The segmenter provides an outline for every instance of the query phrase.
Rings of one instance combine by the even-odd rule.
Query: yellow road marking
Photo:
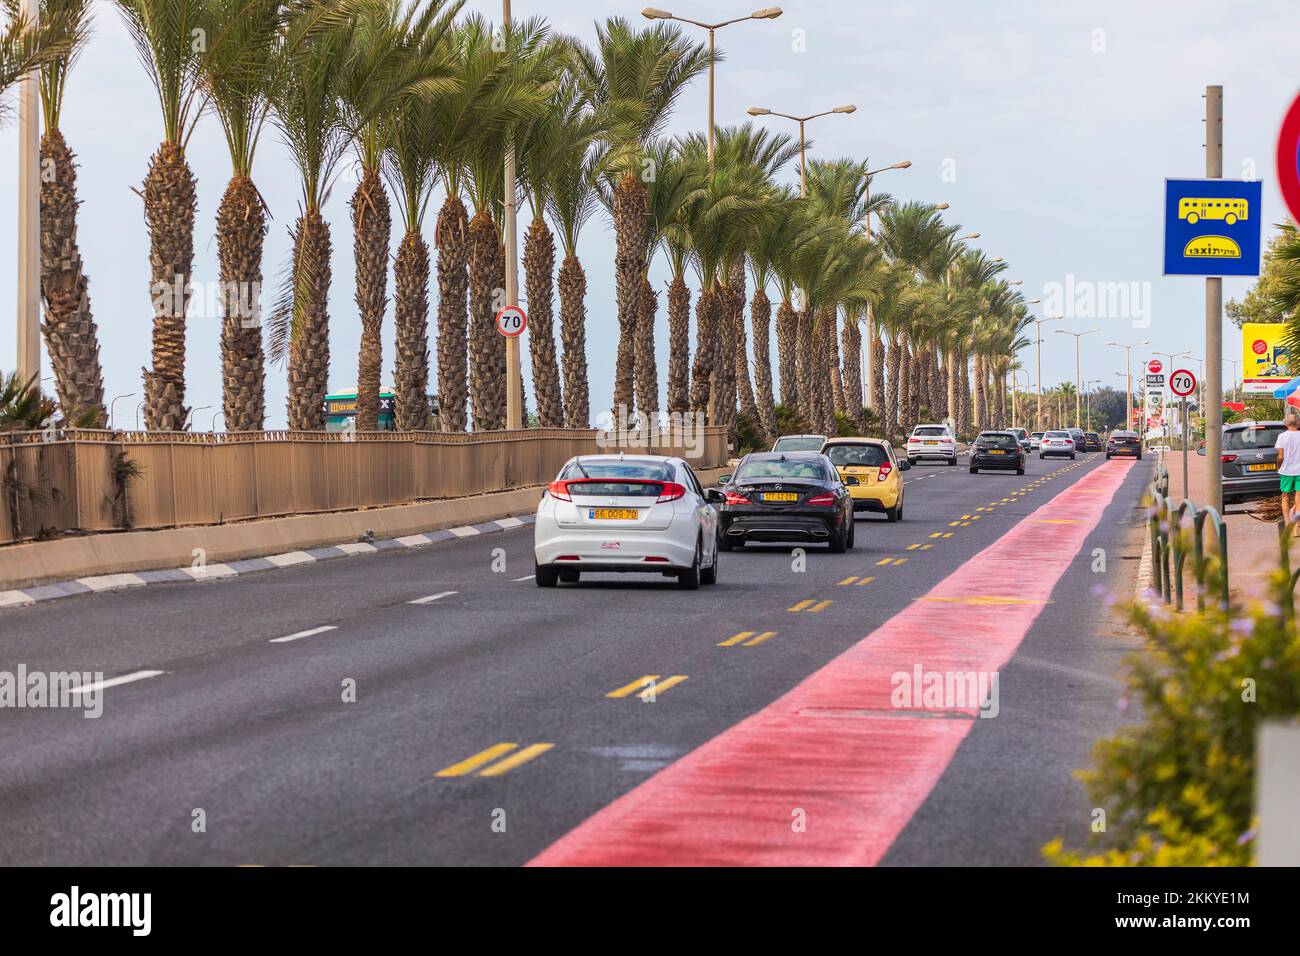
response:
[[[645,675],[620,688],[606,694],[605,696],[609,698],[621,698],[629,696],[634,692],[646,689],[649,686],[653,686],[655,682],[659,679],[659,675]]]
[[[958,526],[962,524],[959,520],[955,520],[950,522],[949,523],[950,526]]]
[[[987,512],[992,510],[991,507],[980,507],[975,510],[982,512]]]
[[[689,678],[685,675],[674,675],[660,682],[658,681],[652,686],[647,688],[638,695],[643,701],[657,696],[661,693],[682,682]]]
[[[833,603],[831,600],[823,600],[812,607],[808,609],[808,613],[817,613],[822,611]]]
[[[920,601],[964,604],[978,606],[1023,605],[1049,603],[1040,600],[991,595],[989,596],[946,597],[928,596],[919,598]]]
[[[788,611],[793,612],[797,612],[801,611],[815,603],[812,599],[806,599],[789,608]]]
[[[935,532],[930,535],[931,538],[940,538],[944,536],[944,533],[940,532]]]
[[[868,576],[862,578],[857,582],[857,586],[862,586],[870,583],[875,580],[875,576]]]
[[[488,777],[493,777],[501,775],[553,748],[553,743],[540,743],[528,746],[503,760],[480,772],[479,776]]]
[[[888,565],[892,564],[894,559],[889,557],[887,557],[878,561],[876,565],[880,566]]]
[[[753,636],[755,632],[751,631],[743,631],[717,644],[721,647],[729,647],[742,642],[746,639]]]
[[[907,546],[905,550],[909,550],[909,551],[918,549],[921,546],[918,544],[912,544]]]
[[[494,760],[518,746],[516,743],[498,743],[466,759],[445,768],[436,773],[435,777],[453,777],[465,775]]]
[[[924,544],[920,546],[920,550],[929,550],[934,546],[931,544]]]
[[[908,559],[904,557],[901,557],[894,559],[894,565],[897,566],[906,563]]]
[[[948,532],[946,533],[941,533],[940,536],[945,539],[953,537],[953,532]]]
[[[840,586],[853,584],[857,580],[857,576],[850,576],[838,582]]]
[[[968,526],[972,523],[969,521],[963,521],[955,523],[962,527]]]
[[[744,646],[749,647],[756,646],[776,635],[776,631],[766,631],[753,638],[751,641],[746,642]]]
[[[972,516],[968,514],[964,514],[960,517],[967,520],[971,518]]]

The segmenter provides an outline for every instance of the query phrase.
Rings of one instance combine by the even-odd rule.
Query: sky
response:
[[[1047,330],[1100,328],[1081,339],[1082,380],[1117,385],[1124,355],[1106,341],[1152,341],[1133,355],[1135,365],[1155,351],[1205,356],[1204,281],[1161,276],[1164,179],[1204,177],[1203,96],[1207,83],[1224,86],[1224,176],[1263,179],[1264,240],[1285,214],[1272,159],[1282,114],[1300,89],[1295,0],[1094,0],[1086,5],[1049,0],[921,1],[884,4],[789,0],[780,19],[739,23],[720,31],[715,98],[718,125],[738,125],[751,105],[799,115],[853,102],[858,111],[810,123],[811,157],[868,159],[874,168],[909,159],[912,168],[881,173],[872,186],[899,199],[950,203],[947,219],[981,235],[973,244],[1006,261],[1038,318],[1054,303],[1066,320],[1043,326],[1042,375],[1045,386],[1075,379],[1074,339]],[[163,130],[157,99],[113,4],[96,0],[94,36],[74,69],[64,103],[63,133],[79,159],[79,237],[100,337],[108,400],[118,397],[116,425],[132,428],[150,348],[148,237],[137,193]],[[333,228],[330,386],[335,390],[355,384],[358,340],[348,199],[356,182],[355,166],[343,163],[324,214]],[[588,278],[588,356],[593,410],[611,398],[617,325],[614,307],[612,226],[600,213],[584,231],[579,250]],[[267,130],[253,175],[272,212],[264,269],[268,299],[290,253],[289,230],[298,212],[301,187],[277,134]],[[219,124],[207,115],[187,149],[199,185],[194,281],[216,282],[215,211],[231,171]],[[221,406],[218,314],[199,308],[187,327],[187,394],[196,430],[207,430]],[[642,23],[637,4],[607,0],[514,0],[514,18],[544,16],[556,30],[593,42],[596,22],[617,14]],[[16,195],[0,188],[0,315],[0,370],[15,365]],[[667,128],[672,135],[703,129],[707,119],[707,79],[701,77],[685,92]],[[689,8],[658,0],[678,15],[714,22],[750,12],[742,0],[690,0]],[[0,128],[0,183],[17,183],[17,137],[12,110]],[[286,370],[269,367],[267,427],[285,423]],[[384,335],[384,381],[390,381],[394,354],[391,302]],[[667,318],[661,304],[657,334],[661,379],[667,363]],[[1238,358],[1241,332],[1225,320],[1224,356]],[[1224,298],[1242,298],[1254,280],[1225,279]],[[501,4],[471,0],[465,7],[499,19]],[[650,281],[661,289],[669,276],[664,261],[655,262]],[[770,116],[756,122],[797,134],[794,124]],[[1036,365],[1032,347],[1020,355],[1032,383]],[[1088,289],[1110,304],[1087,308]],[[797,163],[783,173],[797,183]]]

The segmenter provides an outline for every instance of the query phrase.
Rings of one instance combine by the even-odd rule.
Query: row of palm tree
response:
[[[216,216],[222,299],[223,410],[229,430],[260,430],[265,421],[265,355],[288,366],[290,428],[320,430],[329,369],[331,228],[324,206],[350,156],[357,175],[350,203],[358,322],[358,429],[377,428],[394,204],[402,234],[392,264],[396,414],[399,429],[489,430],[505,427],[505,349],[494,323],[505,283],[503,155],[513,149],[519,168],[517,204],[530,216],[522,247],[536,421],[543,427],[588,427],[592,411],[586,359],[586,276],[577,251],[582,230],[602,208],[613,224],[617,345],[612,403],[650,422],[665,412],[706,411],[709,422],[769,438],[778,430],[778,410],[821,432],[874,427],[896,435],[921,418],[951,418],[962,430],[1008,423],[1006,379],[1029,319],[1021,296],[999,277],[1006,265],[964,247],[936,208],[871,191],[865,159],[812,160],[803,197],[782,181],[799,150],[791,138],[748,125],[718,129],[712,158],[702,133],[670,138],[663,133],[679,95],[710,65],[712,54],[667,23],[639,30],[617,17],[599,25],[591,48],[532,19],[504,27],[461,11],[462,0],[116,0],[157,94],[164,132],[140,191],[149,232],[154,310],[151,366],[144,371],[146,420],[151,431],[185,428],[185,318],[193,260],[197,187],[185,152],[200,117],[215,114],[229,147],[232,174]],[[47,305],[46,336],[61,406],[104,415],[97,339],[76,241],[75,157],[57,127],[67,76],[89,36],[90,0],[42,0],[42,19],[72,25],[41,65],[47,149],[57,173],[43,193],[43,284]],[[247,290],[261,288],[268,208],[252,177],[259,142],[269,128],[278,133],[299,173],[301,194],[282,288],[264,324]],[[654,337],[660,296],[648,277],[660,257],[667,265],[668,364],[661,388]],[[432,252],[425,236],[427,208],[438,190],[444,198],[431,234],[436,255],[436,353],[430,356]],[[435,363],[440,420],[429,417],[430,362]],[[859,358],[866,349],[870,386],[864,387]],[[778,366],[770,366],[774,319]]]

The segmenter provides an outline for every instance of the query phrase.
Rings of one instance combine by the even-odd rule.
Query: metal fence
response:
[[[1215,595],[1223,608],[1229,607],[1228,549],[1227,528],[1219,512],[1211,507],[1200,508],[1187,498],[1176,504],[1168,495],[1169,479],[1162,457],[1157,464],[1155,478],[1147,489],[1148,523],[1151,542],[1153,585],[1166,604],[1173,604],[1180,612],[1184,607],[1184,574],[1187,558],[1191,558],[1198,611],[1204,611],[1207,593]],[[1207,523],[1212,533],[1205,532]]]
[[[547,483],[570,456],[615,450],[596,430],[527,429],[465,434],[423,432],[329,433],[316,432],[160,433],[73,430],[0,434],[0,486],[5,498],[0,513],[0,545],[67,532],[163,528],[394,505],[503,491]],[[707,426],[693,447],[675,444],[623,448],[629,452],[687,456],[696,468],[717,468],[727,462],[726,428]]]

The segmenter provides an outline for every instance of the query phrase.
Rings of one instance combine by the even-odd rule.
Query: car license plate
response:
[[[1257,472],[1262,471],[1271,471],[1276,470],[1277,466],[1276,463],[1264,463],[1260,464],[1253,464],[1247,465],[1247,471]]]
[[[938,440],[927,440],[922,443],[929,445],[934,445],[938,444]]]
[[[1006,453],[1004,450],[998,449],[990,449],[988,454],[998,455],[1002,455]]]
[[[790,502],[797,501],[799,496],[796,493],[776,492],[770,493],[763,493],[761,497],[763,501],[780,502]]]
[[[639,515],[639,511],[635,509],[599,508],[589,509],[589,518],[597,520],[636,520]]]

